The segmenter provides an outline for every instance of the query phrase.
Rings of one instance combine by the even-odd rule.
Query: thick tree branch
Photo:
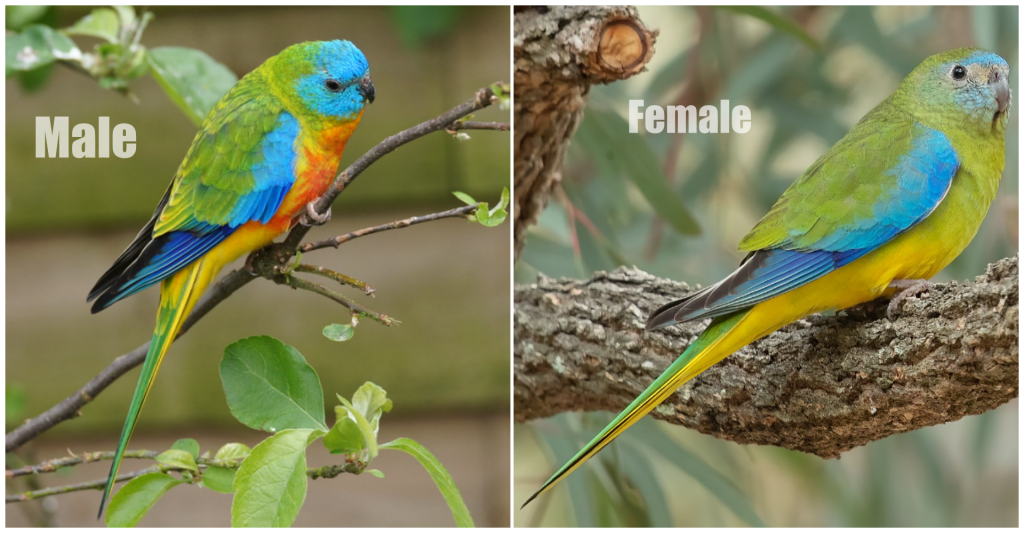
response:
[[[894,322],[885,318],[885,304],[868,304],[830,317],[815,316],[791,325],[738,351],[687,384],[654,412],[656,417],[738,443],[771,444],[832,459],[848,449],[894,434],[986,412],[1018,396],[1018,257],[995,262],[972,283],[937,284],[927,293],[904,301]],[[670,299],[682,297],[690,290],[686,284],[660,279],[636,269],[618,269],[584,281],[541,278],[537,284],[515,288],[514,332],[515,419],[523,421],[568,411],[591,410],[621,411],[696,338],[708,321],[678,325],[644,334],[643,327],[649,312]]]
[[[503,94],[509,94],[508,85],[499,82],[477,91],[473,98],[434,118],[385,139],[357,159],[336,177],[329,191],[316,202],[315,208],[318,213],[325,213],[337,196],[359,175],[377,160],[403,145],[433,132],[444,130],[458,119],[499,102],[502,97],[495,94],[493,87],[498,87]],[[24,422],[21,426],[5,435],[6,452],[10,453],[48,429],[79,414],[79,410],[122,375],[143,362],[149,346],[149,342],[121,356],[76,392],[41,414]],[[225,299],[255,278],[252,272],[244,268],[229,272],[207,291],[186,320],[178,336],[185,334],[189,328]],[[274,267],[286,264],[301,247],[301,241],[310,228],[297,223],[283,242],[273,244],[255,254],[252,260],[253,271],[265,273],[267,278],[273,280],[276,275]],[[353,232],[346,240],[384,230],[377,227]],[[392,229],[409,225],[398,224],[384,229]]]

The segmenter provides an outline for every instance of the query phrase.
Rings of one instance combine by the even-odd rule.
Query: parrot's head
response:
[[[352,42],[341,40],[308,42],[291,46],[270,60],[273,83],[287,96],[286,100],[301,110],[323,117],[339,119],[354,119],[360,114],[366,104],[374,101],[375,89],[371,79],[368,63],[363,53]]]
[[[1005,60],[997,54],[976,48],[960,48],[929,57],[916,68],[903,83],[903,88],[910,97],[910,108],[916,117],[932,126],[971,125],[982,131],[1004,130],[1007,122],[1011,105],[1012,93],[1008,84],[1009,66]]]

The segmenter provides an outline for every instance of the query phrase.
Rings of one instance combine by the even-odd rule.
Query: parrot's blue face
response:
[[[1008,112],[1011,101],[1011,92],[1008,84],[1009,66],[1003,58],[993,53],[979,50],[975,52],[961,62],[944,65],[947,69],[946,77],[955,88],[954,95],[954,102],[959,109],[976,120],[993,120],[997,113]]]
[[[982,50],[965,48],[951,58],[947,56],[940,62],[922,64],[917,70],[921,71],[917,79],[921,82],[920,93],[923,104],[933,112],[938,107],[949,107],[944,115],[954,114],[978,125],[986,125],[1000,119],[1005,121],[1010,109],[1012,93],[1008,84],[1009,66],[1003,58],[991,52]]]
[[[352,118],[361,111],[367,102],[373,103],[375,95],[375,89],[370,77],[368,63],[362,52],[349,41],[333,41],[312,43],[311,56],[312,73],[300,77],[296,83],[296,91],[303,104],[309,109],[323,116],[339,118]]]

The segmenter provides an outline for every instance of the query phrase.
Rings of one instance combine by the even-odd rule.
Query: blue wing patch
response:
[[[958,157],[946,134],[919,124],[913,124],[911,149],[886,173],[895,180],[894,186],[882,192],[876,200],[870,217],[857,219],[839,226],[820,238],[806,249],[811,250],[845,251],[861,249],[874,249],[926,218],[941,202],[950,187],[959,165]],[[845,179],[857,179],[856,174]]]
[[[275,127],[264,139],[261,144],[262,160],[256,163],[251,170],[255,184],[253,190],[240,199],[229,216],[228,224],[235,227],[252,220],[265,224],[273,217],[295,180],[295,167],[297,156],[294,146],[299,133],[299,121],[288,112],[282,112]]]
[[[200,234],[184,231],[176,231],[162,236],[150,242],[140,257],[141,261],[137,261],[125,272],[126,276],[123,282],[103,294],[96,304],[103,308],[144,289],[168,277],[188,265],[221,242],[232,232],[233,228],[226,226],[220,226],[205,234]]]
[[[177,230],[153,238],[151,234],[138,236],[148,240],[135,260],[123,270],[117,278],[103,284],[102,294],[95,289],[91,295],[98,298],[93,307],[93,313],[167,278],[191,263],[223,241],[238,227],[250,221],[257,221],[264,225],[274,216],[295,180],[296,151],[294,146],[299,132],[299,123],[291,114],[282,111],[275,128],[259,143],[261,156],[250,170],[252,190],[239,198],[223,225],[194,218]],[[235,172],[241,174],[235,167],[242,165],[244,159],[234,154],[231,161],[222,161],[217,170],[221,172]],[[215,194],[222,192],[211,186],[200,183],[195,193],[207,201],[216,201]],[[128,250],[135,250],[139,247],[134,242]],[[160,208],[154,218],[160,215]]]

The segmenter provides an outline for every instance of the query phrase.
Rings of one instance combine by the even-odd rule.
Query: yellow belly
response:
[[[808,315],[823,311],[844,309],[894,293],[888,286],[893,279],[929,279],[938,273],[962,252],[980,227],[981,217],[976,220],[965,220],[964,202],[977,201],[972,195],[951,191],[945,202],[930,216],[917,225],[876,250],[816,280],[770,300],[756,305],[715,351],[728,354],[756,339],[768,334],[785,325]]]

